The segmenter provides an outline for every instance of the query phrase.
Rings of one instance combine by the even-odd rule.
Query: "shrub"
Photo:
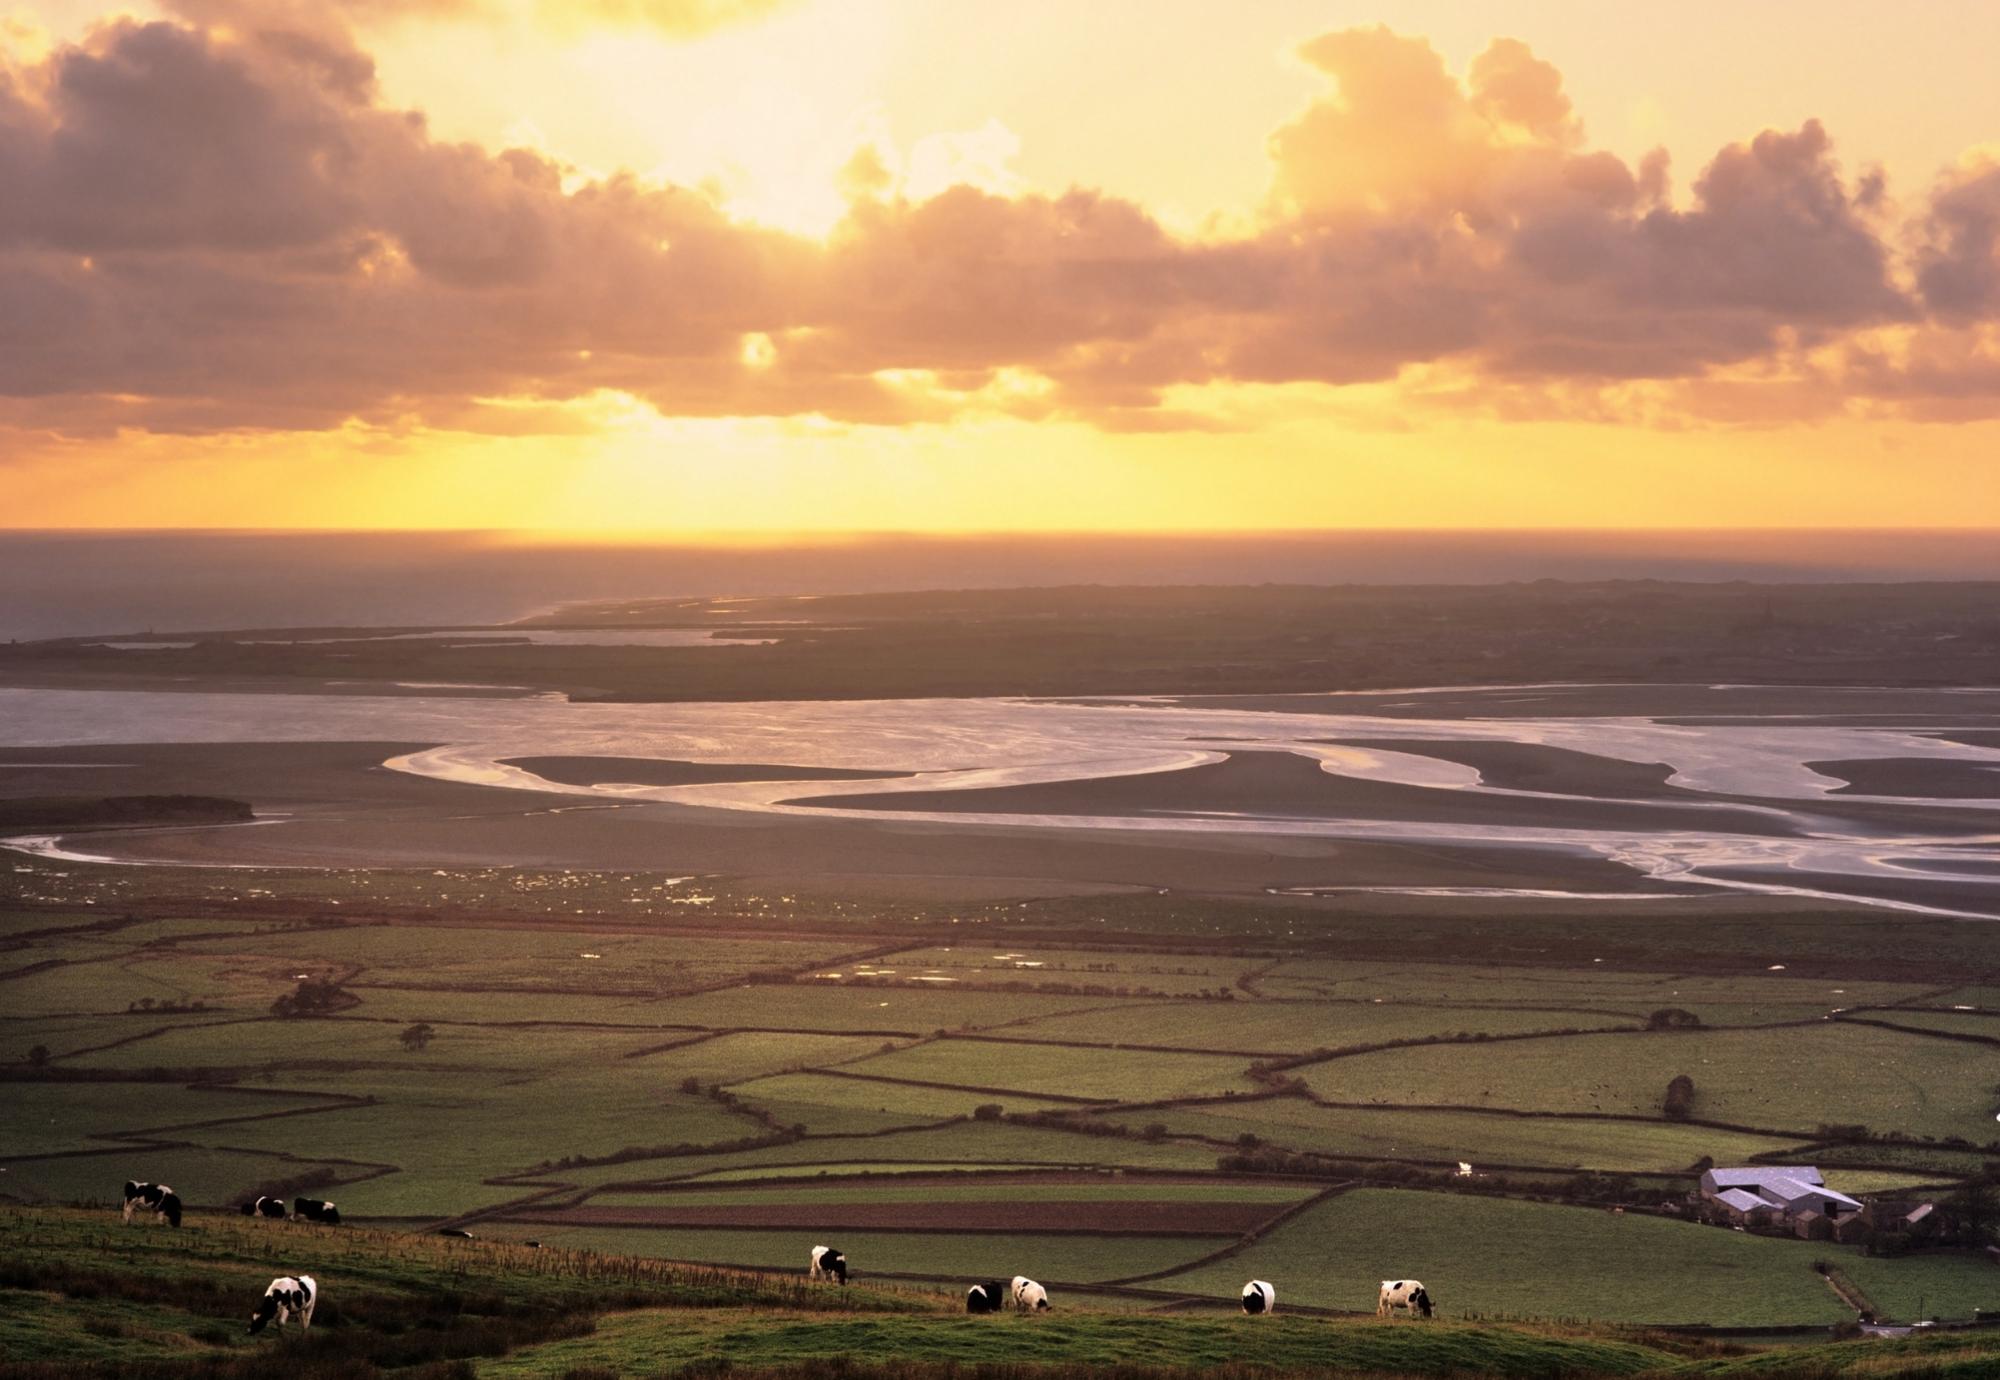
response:
[[[1666,1117],[1677,1120],[1684,1120],[1691,1114],[1695,1092],[1693,1080],[1688,1074],[1677,1075],[1669,1084],[1661,1108]]]
[[[975,1120],[984,1122],[999,1121],[1003,1113],[1003,1105],[996,1103],[985,1103],[975,1107],[972,1115]]]
[[[1698,1015],[1682,1008],[1668,1007],[1651,1012],[1645,1025],[1648,1030],[1681,1030],[1702,1028],[1702,1022]]]

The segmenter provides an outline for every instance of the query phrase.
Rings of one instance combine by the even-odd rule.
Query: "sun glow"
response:
[[[1233,529],[1262,526],[1987,524],[2000,521],[2000,490],[1983,471],[2000,419],[2000,292],[1990,289],[2000,98],[1977,58],[2000,44],[2000,11],[1902,24],[1891,43],[1786,3],[1716,17],[1608,14],[1528,0],[1505,17],[1435,0],[1399,7],[1394,32],[1349,0],[1276,0],[1221,21],[1211,5],[1164,0],[987,8],[890,0],[726,0],[247,6],[244,0],[164,0],[125,12],[86,0],[54,0],[0,17],[0,165],[20,171],[0,258],[35,315],[28,348],[0,354],[0,448],[10,524],[507,527],[555,522],[582,530]]]

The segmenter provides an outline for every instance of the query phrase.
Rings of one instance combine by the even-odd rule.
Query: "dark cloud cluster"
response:
[[[895,423],[984,406],[1126,427],[1191,425],[1161,400],[1180,384],[1387,381],[1418,365],[1450,368],[1461,395],[1589,413],[1591,391],[1657,380],[1695,409],[1727,394],[1718,378],[1785,360],[1813,375],[1768,395],[1777,411],[1865,398],[1921,416],[2000,412],[2000,370],[1989,331],[2000,311],[2000,166],[1972,165],[1944,181],[1914,218],[1893,218],[1878,177],[1845,177],[1818,123],[1724,148],[1675,204],[1662,156],[1636,166],[1588,149],[1557,72],[1514,40],[1496,42],[1459,81],[1426,44],[1373,28],[1324,35],[1301,50],[1329,79],[1326,96],[1272,136],[1273,194],[1256,229],[1227,239],[1176,237],[1135,203],[1088,191],[1003,197],[960,186],[921,202],[891,195],[884,175],[853,176],[851,213],[824,242],[732,220],[698,192],[618,177],[579,183],[546,156],[435,140],[420,116],[382,103],[370,61],[340,27],[276,5],[251,24],[235,0],[183,0],[184,23],[115,22],[33,66],[0,77],[0,422],[61,430],[322,428],[351,418],[519,427],[479,399],[569,399],[601,389],[626,390],[671,415],[796,415]],[[632,3],[621,8],[709,21],[725,5]]]

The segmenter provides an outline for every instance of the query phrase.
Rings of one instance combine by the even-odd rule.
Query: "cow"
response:
[[[1275,1312],[1275,1287],[1266,1281],[1252,1280],[1242,1288],[1242,1308],[1244,1313],[1251,1315],[1269,1314]]]
[[[294,1217],[313,1222],[339,1226],[341,1219],[337,1208],[334,1202],[297,1197],[294,1201]]]
[[[827,1246],[814,1246],[810,1254],[809,1278],[816,1280],[833,1278],[843,1285],[847,1283],[847,1264],[843,1252]]]
[[[1008,1284],[1004,1281],[995,1280],[971,1286],[967,1292],[966,1311],[970,1314],[994,1313],[1001,1310],[1008,1296]]]
[[[279,1277],[272,1281],[250,1320],[248,1332],[255,1335],[268,1324],[275,1324],[280,1331],[293,1316],[299,1318],[301,1332],[309,1330],[317,1298],[317,1283],[309,1274],[295,1277]]]
[[[123,1220],[129,1224],[136,1210],[143,1208],[152,1210],[157,1219],[177,1228],[182,1222],[182,1204],[178,1195],[169,1186],[147,1182],[127,1181],[124,1187]]]
[[[1038,1283],[1024,1276],[1016,1276],[1011,1280],[1010,1293],[1014,1306],[1021,1311],[1047,1310],[1051,1308],[1045,1288]]]
[[[1429,1317],[1433,1316],[1433,1303],[1422,1282],[1415,1280],[1385,1281],[1381,1283],[1378,1299],[1377,1317],[1382,1317],[1398,1311]]]
[[[259,1196],[253,1200],[245,1202],[240,1209],[242,1215],[251,1216],[258,1216],[269,1219],[283,1219],[288,1216],[283,1200],[268,1196]]]

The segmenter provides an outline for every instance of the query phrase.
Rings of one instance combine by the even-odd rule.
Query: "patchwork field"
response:
[[[213,898],[127,917],[43,907],[0,911],[0,1195],[20,1202],[109,1204],[127,1177],[170,1181],[194,1207],[225,1211],[258,1190],[334,1197],[351,1222],[438,1228],[684,1260],[796,1270],[815,1240],[836,1235],[858,1272],[950,1283],[1001,1271],[1097,1288],[1104,1307],[1227,1306],[1245,1277],[1265,1274],[1298,1306],[1365,1309],[1384,1274],[1427,1277],[1450,1313],[1773,1326],[1830,1323],[1853,1313],[1809,1267],[1826,1258],[1892,1317],[2000,1305],[1999,1275],[1969,1253],[1868,1257],[1857,1247],[1757,1237],[1640,1214],[1688,1191],[1699,1163],[1814,1161],[1845,1191],[1951,1193],[1986,1174],[2000,1069],[1977,995],[1878,979],[1894,941],[1833,919],[1771,924],[1758,943],[1721,924],[1713,963],[1690,970],[1683,929],[1547,918],[1442,933],[1416,957],[1342,957],[1361,927],[1299,930],[1296,911],[1125,897],[871,907],[709,887],[722,910],[631,912],[625,900],[665,881],[383,874],[301,912],[260,875],[235,906]],[[493,906],[485,915],[380,907],[342,918],[330,902],[429,888]],[[543,897],[617,900],[619,919],[514,913]],[[1949,930],[1971,973],[2000,972],[2000,939]],[[1662,1113],[1667,1080],[1686,1072],[1696,1084],[1691,1119]],[[1529,1200],[1584,1196],[1633,1212]]]

